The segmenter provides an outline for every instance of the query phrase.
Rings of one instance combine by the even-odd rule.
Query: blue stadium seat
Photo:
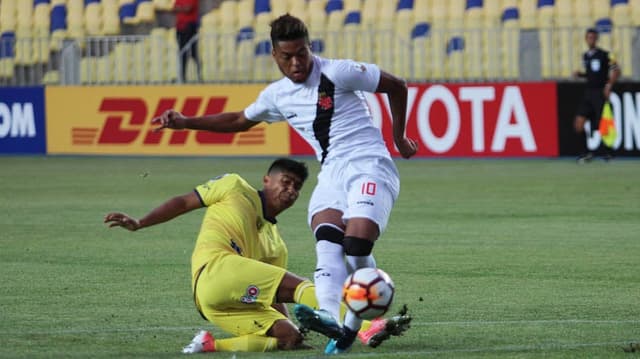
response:
[[[51,10],[50,16],[51,16],[50,28],[50,32],[53,33],[59,30],[66,30],[67,26],[67,10],[65,5],[55,5]]]
[[[119,16],[120,20],[122,23],[126,23],[136,18],[137,2],[133,1],[134,2],[126,3],[122,4],[119,9]]]
[[[398,10],[408,9],[410,10],[414,8],[414,0],[401,0],[398,2],[397,9]]]
[[[254,29],[251,27],[242,27],[238,32],[236,36],[236,44],[238,44],[245,40],[251,40],[254,38],[255,34]]]
[[[482,8],[483,6],[483,0],[467,0],[465,9],[467,10],[477,8]]]
[[[84,2],[85,6],[86,6],[93,3],[100,3],[100,0],[84,0]]]
[[[553,7],[555,4],[555,0],[538,0],[538,1],[537,5],[538,9],[549,6]]]
[[[463,37],[455,36],[457,37],[453,37],[449,40],[447,44],[446,53],[448,56],[456,52],[464,50],[465,46],[464,38]]]
[[[34,7],[38,5],[39,4],[50,4],[50,0],[34,0],[33,5],[34,3]]]
[[[16,36],[14,32],[3,32],[0,36],[0,59],[5,58],[13,58],[15,55],[15,44]]]
[[[600,34],[606,33],[610,33],[612,30],[613,24],[610,18],[603,18],[602,19],[598,19],[595,23],[596,28]]]
[[[267,13],[271,12],[270,0],[255,0],[254,11],[254,15],[258,15],[262,13]],[[281,1],[283,0],[278,0]]]
[[[341,0],[329,0],[326,5],[325,10],[326,14],[330,14],[331,12],[336,11],[343,10],[344,6],[343,1]]]
[[[430,29],[430,24],[428,23],[422,22],[424,23],[417,23],[412,30],[411,34],[411,38],[414,39],[420,37],[425,37],[429,35]]]
[[[310,45],[311,49],[314,53],[321,54],[324,52],[325,44],[324,46],[324,41],[321,39],[312,39]]]
[[[361,22],[361,15],[360,11],[350,11],[346,16],[344,22],[345,26],[347,24],[360,24]]]
[[[617,5],[623,4],[627,4],[630,2],[627,0],[611,0],[611,4],[610,2],[611,7],[613,7]]]
[[[503,23],[512,20],[518,20],[520,16],[519,15],[519,11],[517,7],[511,7],[504,9],[504,10],[501,17],[501,22]]]
[[[258,42],[255,47],[255,55],[258,56],[262,56],[266,55],[267,56],[271,56],[271,41],[269,40],[264,40],[259,42]]]

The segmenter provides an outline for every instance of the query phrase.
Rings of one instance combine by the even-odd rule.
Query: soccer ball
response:
[[[377,268],[360,268],[346,278],[343,288],[343,301],[347,306],[357,317],[367,320],[378,318],[385,314],[391,306],[395,290],[393,282],[388,274],[382,270]]]

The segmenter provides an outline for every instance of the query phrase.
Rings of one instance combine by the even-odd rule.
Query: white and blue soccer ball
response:
[[[349,309],[358,317],[362,319],[369,320],[383,316],[389,309],[393,300],[395,289],[394,284],[389,275],[379,268],[360,268],[346,278],[343,288],[343,300]]]

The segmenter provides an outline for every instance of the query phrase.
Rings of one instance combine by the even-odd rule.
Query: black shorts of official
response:
[[[604,105],[605,100],[602,88],[587,88],[585,92],[583,99],[578,108],[577,115],[585,117],[591,121],[591,128],[598,128],[600,118],[602,113],[602,109]]]

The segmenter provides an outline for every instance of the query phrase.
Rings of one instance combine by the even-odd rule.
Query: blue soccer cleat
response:
[[[345,353],[349,351],[357,336],[358,332],[352,330],[347,327],[344,327],[345,334],[339,339],[331,339],[327,344],[325,348],[325,354],[332,355],[338,354]]]
[[[326,336],[332,339],[340,339],[344,334],[344,330],[340,324],[336,321],[330,313],[324,310],[314,310],[310,307],[303,304],[296,304],[294,308],[294,315],[300,324],[301,330],[309,330],[317,332]]]

